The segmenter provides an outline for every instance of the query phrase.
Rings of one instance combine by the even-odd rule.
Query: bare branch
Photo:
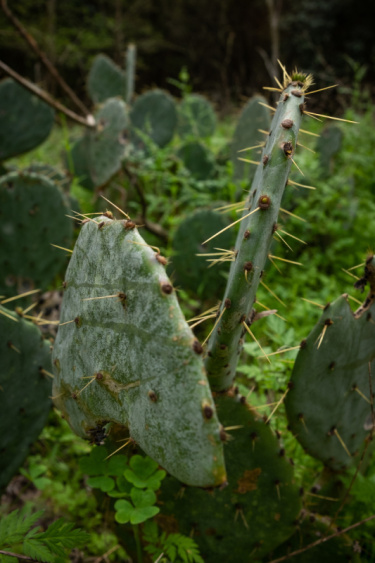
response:
[[[87,118],[82,117],[70,110],[53,98],[46,92],[36,85],[23,77],[0,60],[0,69],[10,76],[24,87],[37,96],[49,105],[61,112],[74,121],[79,123],[87,127],[95,127],[95,121],[92,115],[88,115]]]
[[[7,0],[1,0],[1,6],[3,11],[8,18],[19,33],[26,41],[42,62],[49,72],[72,101],[83,113],[84,115],[88,116],[90,112],[81,101],[70,87],[65,81],[51,61],[50,61],[45,53],[41,50],[36,41],[27,31],[20,22],[14,15],[9,8],[7,4]]]

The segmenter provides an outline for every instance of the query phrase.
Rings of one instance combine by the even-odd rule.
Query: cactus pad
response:
[[[292,385],[285,402],[290,428],[307,452],[335,470],[343,470],[354,462],[372,426],[371,421],[369,362],[371,362],[371,374],[372,386],[375,387],[375,324],[375,310],[374,305],[357,319],[353,314],[347,301],[347,296],[343,295],[327,307],[320,320],[301,347],[295,363],[291,379]]]
[[[316,144],[316,148],[319,153],[319,159],[321,168],[323,173],[328,174],[331,172],[333,158],[341,148],[343,136],[342,130],[336,125],[331,125],[326,127],[321,131],[320,136]]]
[[[92,99],[94,103],[101,103],[110,98],[117,97],[117,96],[124,97],[126,89],[126,81],[125,74],[120,67],[113,62],[110,58],[103,54],[99,54],[94,59],[88,75],[87,87],[90,98]]]
[[[221,230],[228,226],[228,219],[217,211],[207,209],[198,211],[186,217],[180,224],[173,238],[172,244],[174,252],[170,271],[176,275],[176,283],[182,287],[197,292],[202,298],[215,297],[220,298],[221,293],[225,286],[225,279],[224,274],[227,270],[227,264],[222,262],[209,268],[211,262],[207,262],[204,256],[196,256],[202,254],[220,253],[216,248],[230,248],[234,242],[234,233],[230,230],[226,230],[214,240],[202,246],[202,242],[213,232]],[[207,256],[207,259],[214,259],[218,256]]]
[[[148,92],[138,97],[134,103],[130,114],[130,118],[132,129],[132,140],[136,145],[141,146],[145,144],[142,138],[142,133],[150,137],[158,146],[163,147],[170,142],[174,134],[177,121],[177,114],[174,100],[170,95],[160,90],[155,89]],[[136,130],[139,130],[141,134],[138,135]]]
[[[258,560],[288,538],[294,531],[293,523],[300,511],[300,499],[298,489],[293,483],[293,471],[271,429],[262,419],[255,416],[243,398],[220,394],[215,400],[220,419],[224,426],[233,426],[226,435],[225,454],[229,485],[222,490],[208,491],[184,487],[172,478],[168,477],[162,482],[161,497],[161,513],[173,519],[173,524],[177,524],[179,533],[191,535],[198,544],[204,561],[208,563],[220,561],[234,563]]]
[[[0,412],[2,413],[0,425],[0,489],[5,487],[27,455],[29,446],[36,440],[46,421],[51,405],[51,380],[43,370],[51,372],[50,343],[43,340],[41,333],[35,325],[27,321],[0,305],[0,350]]]
[[[196,180],[205,180],[213,176],[214,170],[214,157],[206,147],[200,142],[193,141],[185,144],[178,150],[178,155],[182,160],[185,166]]]
[[[13,157],[33,149],[43,142],[48,136],[52,128],[54,121],[54,111],[45,103],[17,83],[10,79],[5,79],[0,84],[0,120],[1,124],[0,135],[0,161]]]
[[[205,98],[198,94],[188,94],[178,106],[178,121],[177,132],[182,137],[188,136],[203,137],[211,136],[214,132],[216,127],[216,116],[212,104]]]
[[[256,149],[252,151],[237,152],[243,149],[254,146],[265,140],[265,135],[258,131],[259,129],[268,131],[270,126],[270,111],[259,103],[266,103],[266,99],[260,96],[255,96],[249,100],[240,114],[233,138],[231,148],[231,157],[234,169],[234,177],[239,180],[245,179],[251,182],[255,172],[255,166],[240,160],[239,157],[247,159],[260,160],[261,148],[257,154]]]
[[[107,422],[116,423],[128,429],[130,436],[150,456],[176,477],[186,483],[201,486],[215,486],[226,480],[220,431],[213,401],[203,367],[201,346],[188,327],[179,308],[175,293],[162,264],[164,260],[146,244],[131,221],[113,221],[105,216],[82,226],[66,275],[61,321],[53,353],[55,368],[54,393],[56,402],[75,432],[80,436],[88,438],[92,429]]]
[[[22,277],[31,281],[34,286],[44,288],[50,283],[63,267],[66,259],[63,251],[51,247],[51,243],[67,248],[71,246],[73,231],[73,225],[71,220],[65,216],[70,213],[66,203],[66,195],[62,193],[54,183],[44,176],[28,172],[12,172],[0,178],[0,293],[7,295],[15,293],[15,288]]]

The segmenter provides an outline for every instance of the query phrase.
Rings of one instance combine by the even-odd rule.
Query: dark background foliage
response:
[[[371,13],[373,4],[368,0],[359,3],[354,0],[304,0],[294,3],[282,0],[149,0],[19,0],[8,4],[55,63],[68,83],[84,98],[84,81],[93,56],[103,51],[121,65],[127,43],[134,42],[138,49],[137,76],[137,93],[153,85],[170,89],[175,94],[179,93],[168,82],[168,78],[177,77],[181,67],[186,66],[191,76],[194,90],[207,93],[222,109],[241,101],[241,97],[251,95],[262,84],[270,83],[272,73],[279,73],[274,61],[278,55],[289,69],[296,66],[314,74],[319,84],[334,77],[342,84],[349,86],[353,77],[353,70],[348,61],[348,56],[359,65],[367,67],[366,82],[372,84],[374,76],[375,51]],[[0,58],[19,72],[43,85],[53,93],[55,87],[38,60],[4,16],[0,12]]]

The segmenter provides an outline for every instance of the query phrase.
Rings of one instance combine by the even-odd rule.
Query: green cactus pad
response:
[[[216,248],[229,248],[233,245],[235,238],[233,232],[229,229],[225,231],[216,239],[203,246],[201,244],[212,232],[221,230],[228,226],[229,222],[226,216],[216,211],[208,209],[198,211],[186,217],[180,224],[173,238],[172,244],[174,253],[172,258],[170,271],[176,276],[176,285],[197,292],[202,298],[215,297],[219,298],[225,286],[225,273],[228,269],[227,263],[220,263],[209,268],[211,262],[207,262],[204,256],[197,256],[197,254],[212,253],[220,253]],[[218,256],[207,256],[207,259],[214,259]]]
[[[211,103],[204,97],[198,94],[188,94],[178,106],[178,121],[177,132],[182,137],[190,136],[201,137],[206,137],[210,136],[214,133],[216,126],[216,117],[214,109]]]
[[[25,171],[39,174],[45,176],[57,185],[64,192],[68,194],[70,190],[71,180],[67,174],[65,174],[56,168],[50,165],[43,163],[35,162],[28,166]]]
[[[185,483],[200,486],[215,486],[226,480],[219,423],[203,366],[201,346],[190,330],[179,308],[175,293],[162,265],[163,259],[146,244],[131,221],[113,221],[105,216],[84,225],[77,241],[66,275],[60,326],[53,352],[55,368],[54,393],[56,402],[76,434],[88,438],[91,430],[106,422],[116,423],[128,428],[131,438],[137,442],[143,450],[169,472]],[[104,297],[103,299],[85,300],[93,297]]]
[[[271,429],[261,418],[257,418],[242,398],[228,395],[218,395],[215,400],[220,419],[224,427],[228,426],[235,427],[226,434],[225,453],[229,485],[221,490],[207,491],[185,487],[169,476],[163,481],[160,498],[162,514],[167,516],[170,525],[177,526],[180,533],[192,536],[199,546],[201,555],[206,563],[222,561],[229,563],[248,562],[260,559],[266,554],[288,538],[294,531],[294,522],[300,510],[301,503],[298,489],[293,482],[293,470]]]
[[[205,180],[211,177],[215,170],[214,158],[211,152],[200,142],[193,141],[185,144],[180,148],[177,154],[182,160],[185,166],[196,180]]]
[[[72,150],[71,156],[73,161],[74,173],[78,178],[82,186],[88,189],[101,186],[108,182],[112,176],[118,172],[120,168],[127,140],[127,135],[128,119],[126,105],[122,100],[112,98],[107,100],[95,115],[96,125],[95,129],[86,132],[86,135],[77,141]]]
[[[4,488],[22,463],[27,455],[29,447],[37,438],[46,422],[51,405],[51,379],[43,370],[51,373],[50,343],[43,340],[41,333],[35,325],[27,321],[0,305],[0,384],[1,388],[0,397],[0,412],[2,413],[0,425],[0,489]]]
[[[42,143],[48,136],[52,128],[54,121],[54,112],[48,105],[32,94],[27,90],[11,79],[5,79],[0,84],[0,161],[13,157],[33,149]]]
[[[371,414],[369,380],[369,362],[371,362],[372,384],[375,389],[375,322],[375,306],[356,319],[347,301],[347,296],[343,295],[326,308],[320,320],[301,347],[294,366],[291,380],[292,386],[285,400],[286,410],[291,430],[307,452],[335,470],[343,470],[358,459],[357,455],[371,429]]]
[[[0,293],[6,295],[16,293],[16,288],[22,278],[31,281],[33,286],[43,289],[47,287],[61,270],[66,262],[66,253],[51,246],[53,244],[66,248],[70,248],[72,242],[73,228],[73,222],[65,216],[71,212],[66,204],[66,196],[54,183],[44,176],[29,172],[12,172],[0,178]]]
[[[130,118],[132,129],[132,141],[139,146],[144,146],[144,140],[142,139],[142,133],[150,137],[158,146],[163,147],[171,141],[176,127],[177,119],[177,115],[175,103],[172,97],[168,94],[160,90],[154,89],[138,97],[134,103],[130,114]],[[138,129],[141,134],[137,134]]]
[[[255,96],[248,101],[240,114],[231,145],[231,158],[233,163],[234,173],[234,177],[238,180],[244,179],[249,181],[250,183],[255,173],[255,166],[240,160],[238,157],[256,161],[260,160],[261,148],[242,152],[238,152],[246,148],[255,146],[266,140],[266,135],[259,132],[259,129],[268,131],[270,126],[270,111],[259,103],[267,103],[266,99],[261,96]]]
[[[110,98],[117,97],[124,97],[126,89],[126,79],[125,74],[120,67],[113,62],[110,58],[103,54],[99,54],[94,59],[88,75],[87,88],[89,96],[95,104],[101,103]]]

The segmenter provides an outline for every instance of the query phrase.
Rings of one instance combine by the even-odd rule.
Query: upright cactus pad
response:
[[[73,232],[73,222],[65,216],[69,213],[66,195],[50,180],[44,176],[29,172],[12,172],[0,178],[0,293],[6,295],[16,293],[17,286],[21,279],[27,278],[34,286],[42,289],[47,287],[63,267],[66,259],[63,251],[52,248],[51,243],[68,249],[71,245]]]
[[[214,109],[211,103],[205,98],[198,94],[188,94],[178,106],[178,123],[177,132],[182,137],[190,136],[201,137],[206,137],[210,136],[214,133],[216,126],[216,117]]]
[[[170,271],[176,276],[176,284],[183,288],[194,291],[204,298],[219,298],[225,287],[225,273],[228,269],[226,262],[220,262],[215,265],[207,260],[215,260],[221,252],[215,248],[230,248],[234,242],[234,233],[227,229],[216,239],[203,246],[200,243],[207,238],[212,231],[219,231],[228,226],[228,219],[218,212],[210,209],[204,209],[187,216],[180,224],[173,238],[172,244],[174,253],[172,258]],[[207,254],[206,260],[204,254]]]
[[[5,79],[0,84],[0,162],[4,160],[18,155],[33,149],[43,142],[48,136],[52,128],[54,121],[54,111],[45,103],[17,83],[10,79]]]
[[[213,155],[206,146],[199,142],[193,141],[184,144],[178,151],[178,155],[182,160],[186,169],[187,169],[196,180],[206,180],[213,176],[215,169],[215,164]]]
[[[36,326],[0,305],[0,387],[0,411],[2,415],[0,419],[0,489],[6,486],[27,455],[30,445],[36,440],[46,421],[51,405],[51,378],[46,374],[51,372],[51,362],[50,343],[43,340],[41,333]]]
[[[120,67],[113,62],[110,58],[103,54],[99,54],[94,59],[88,75],[87,88],[90,97],[94,103],[102,103],[107,99],[119,96],[124,98],[126,90],[126,79],[125,74]]]
[[[347,301],[347,296],[343,295],[326,307],[320,320],[303,343],[296,359],[291,380],[292,385],[285,402],[290,428],[307,452],[335,470],[343,470],[355,461],[372,426],[370,398],[371,390],[375,388],[375,307],[372,303],[375,292],[374,273],[371,274],[373,279],[370,294],[363,306],[354,315]],[[366,268],[375,270],[375,259]]]
[[[87,131],[85,136],[78,140],[74,146],[71,154],[73,160],[74,172],[81,182],[83,186],[89,189],[101,186],[108,182],[114,174],[119,171],[124,153],[128,137],[128,119],[126,105],[121,99],[111,98],[106,101],[95,116],[96,122],[96,126],[94,130]]]
[[[223,394],[216,397],[217,412],[224,427],[222,431],[225,439],[225,454],[229,485],[222,490],[206,491],[193,488],[186,488],[172,478],[166,478],[163,483],[160,497],[162,514],[175,518],[177,522],[172,521],[180,533],[191,535],[198,544],[204,561],[208,563],[220,561],[231,563],[258,561],[266,554],[288,538],[294,532],[294,522],[298,515],[301,505],[298,488],[293,484],[293,470],[270,427],[254,414],[243,398]]]
[[[309,78],[298,74],[298,80],[287,75],[283,90],[271,126],[271,131],[265,142],[260,161],[256,171],[248,199],[244,204],[245,209],[241,221],[227,286],[220,310],[220,320],[216,325],[208,344],[206,367],[212,390],[220,391],[230,388],[233,382],[243,337],[247,332],[246,328],[255,298],[256,292],[267,260],[270,247],[277,225],[278,212],[291,167],[304,106],[304,93],[310,82]]]
[[[249,147],[253,147],[260,144],[264,139],[264,135],[258,130],[263,130],[268,131],[270,126],[270,113],[268,109],[260,104],[266,102],[265,98],[261,96],[253,96],[247,103],[240,114],[231,145],[231,159],[233,163],[234,171],[234,176],[237,180],[246,179],[250,184],[255,172],[255,166],[238,159],[241,158],[255,160],[261,159],[257,157],[263,152],[261,148],[257,151],[250,151],[238,152]]]
[[[163,147],[171,141],[176,127],[177,117],[175,103],[172,97],[168,94],[160,90],[154,89],[138,97],[134,103],[130,113],[130,118],[132,129],[132,140],[136,145],[141,146],[145,145],[142,134],[150,137],[158,146]]]
[[[76,244],[66,275],[60,326],[53,352],[55,369],[54,390],[56,404],[78,435],[88,438],[96,427],[112,422],[127,428],[131,438],[137,442],[143,450],[173,475],[185,483],[200,486],[214,486],[223,483],[226,479],[219,422],[203,366],[201,346],[188,327],[179,308],[173,287],[165,274],[164,259],[147,245],[130,220],[115,221],[103,216],[84,225]]]
[[[319,158],[320,164],[323,174],[327,175],[331,172],[333,157],[337,154],[340,149],[342,144],[343,134],[342,130],[337,125],[331,125],[324,128],[320,134],[320,136],[316,144],[316,148],[319,154]]]

